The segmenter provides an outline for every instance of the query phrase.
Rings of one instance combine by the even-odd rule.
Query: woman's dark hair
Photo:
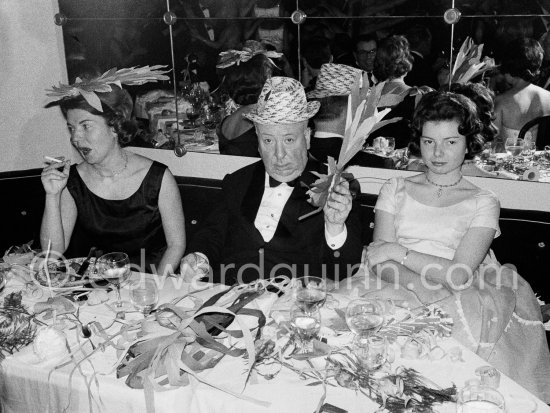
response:
[[[520,38],[512,41],[508,44],[503,55],[501,67],[501,72],[505,74],[508,73],[512,76],[521,78],[526,81],[531,82],[538,76],[540,67],[544,56],[544,52],[539,42],[530,38]]]
[[[498,129],[494,123],[495,118],[494,107],[494,92],[482,84],[469,82],[465,84],[453,83],[450,88],[450,91],[467,97],[473,101],[477,109],[477,113],[482,125],[481,133],[486,143],[487,142],[492,142],[498,133]]]
[[[224,83],[230,97],[239,105],[248,105],[257,103],[261,91],[265,83],[271,74],[271,63],[264,54],[258,54],[246,62],[242,62],[238,65],[233,65],[225,69],[223,74],[225,77]]]
[[[66,118],[69,110],[74,109],[82,109],[94,115],[103,117],[109,127],[112,127],[117,135],[119,145],[122,147],[130,143],[138,131],[138,127],[136,121],[131,119],[131,115],[133,107],[133,102],[129,93],[124,89],[114,86],[112,92],[96,93],[102,104],[103,113],[94,108],[80,95],[59,101],[59,105],[64,116]]]
[[[374,62],[373,71],[377,79],[381,81],[400,77],[407,73],[412,69],[413,59],[409,49],[409,42],[403,35],[393,35],[381,41],[377,49],[376,57]]]
[[[458,128],[458,132],[466,138],[467,153],[464,159],[471,159],[483,150],[484,140],[481,134],[482,126],[478,116],[475,104],[468,98],[463,95],[450,92],[436,91],[424,95],[415,110],[411,127],[412,129],[412,136],[409,149],[413,155],[420,156],[420,138],[422,135],[422,130],[425,123],[431,121],[435,122],[456,120],[459,124]]]

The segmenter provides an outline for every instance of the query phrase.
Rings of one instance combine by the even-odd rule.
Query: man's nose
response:
[[[286,150],[282,142],[278,142],[276,145],[275,150],[275,156],[277,160],[282,160],[286,155]]]

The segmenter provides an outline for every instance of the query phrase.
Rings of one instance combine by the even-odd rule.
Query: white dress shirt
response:
[[[294,188],[284,183],[274,187],[270,187],[269,182],[269,176],[266,172],[264,184],[264,193],[254,223],[255,227],[257,228],[265,242],[269,242],[273,238],[283,210]],[[329,234],[325,224],[325,238],[328,246],[334,250],[341,248],[347,238],[347,229],[344,224],[344,230],[339,234],[333,237]]]

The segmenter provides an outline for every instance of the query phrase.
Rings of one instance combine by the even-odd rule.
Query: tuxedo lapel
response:
[[[248,188],[245,192],[241,204],[241,212],[247,224],[247,229],[252,239],[258,242],[263,242],[263,239],[260,233],[254,225],[254,222],[264,193],[265,185],[265,168],[263,162],[258,162],[256,166],[252,171],[252,173]]]

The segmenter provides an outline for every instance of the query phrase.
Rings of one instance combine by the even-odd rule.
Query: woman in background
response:
[[[68,94],[59,103],[70,133],[71,143],[84,160],[71,166],[69,160],[60,163],[53,163],[45,167],[42,173],[42,182],[47,196],[41,229],[41,246],[63,254],[71,244],[72,256],[86,256],[92,247],[105,253],[116,251],[127,252],[132,263],[144,272],[154,271],[162,275],[176,270],[185,249],[185,236],[184,217],[179,191],[174,178],[166,166],[157,162],[123,149],[137,131],[137,125],[130,119],[133,103],[129,93],[117,86],[111,85],[111,92],[89,92],[96,95],[100,105],[93,101],[95,108],[80,93]]]
[[[259,43],[255,41],[247,41],[242,51],[232,50],[220,53],[220,60],[217,66],[221,71],[224,79],[222,87],[225,87],[231,99],[238,105],[238,109],[223,119],[218,128],[217,133],[219,140],[220,154],[254,157],[259,157],[257,135],[252,122],[242,116],[254,109],[261,91],[267,79],[271,77],[274,64],[271,58],[278,58],[282,54],[272,51],[268,51]]]

